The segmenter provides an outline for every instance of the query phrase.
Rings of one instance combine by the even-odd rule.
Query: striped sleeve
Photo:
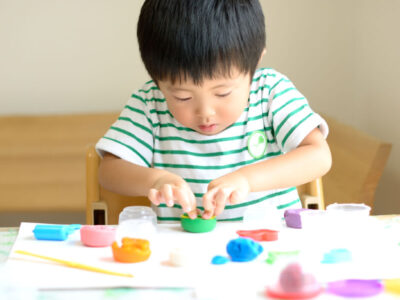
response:
[[[132,95],[117,120],[111,126],[103,137],[96,143],[96,149],[100,156],[104,156],[104,152],[108,152],[137,165],[148,167],[152,166],[154,142],[153,133],[153,126],[156,121],[151,119],[155,117],[150,113],[151,107],[148,106],[153,102],[146,101],[146,95],[139,91]]]
[[[324,119],[312,110],[306,98],[300,93],[289,79],[278,73],[280,75],[275,77],[268,92],[269,104],[269,112],[268,116],[270,125],[272,124],[274,135],[278,145],[283,152],[288,152],[296,148],[311,131],[318,127],[326,139],[328,132],[328,127]]]

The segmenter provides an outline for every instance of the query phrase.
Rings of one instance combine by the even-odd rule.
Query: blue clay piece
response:
[[[248,238],[238,238],[230,241],[227,245],[227,251],[230,256],[232,261],[237,262],[245,262],[253,260],[263,251],[263,247],[258,243]]]
[[[339,263],[348,262],[352,260],[352,256],[350,251],[346,249],[332,249],[330,252],[326,253],[325,253],[323,258],[322,263],[329,264]]]
[[[214,256],[211,263],[215,265],[219,265],[224,264],[230,261],[229,260],[227,257],[216,255],[218,256]]]

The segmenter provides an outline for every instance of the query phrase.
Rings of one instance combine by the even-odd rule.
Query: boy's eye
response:
[[[191,99],[191,97],[179,98],[181,97],[175,97],[177,100],[182,101],[187,101]]]
[[[225,97],[231,94],[231,91],[229,91],[229,92],[221,94],[216,94],[217,97]]]

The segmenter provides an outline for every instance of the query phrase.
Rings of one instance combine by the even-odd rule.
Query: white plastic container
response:
[[[355,217],[364,216],[369,216],[371,208],[368,206],[364,204],[346,203],[338,204],[340,203],[335,203],[327,206],[326,210],[329,212]]]
[[[353,251],[366,243],[364,239],[365,233],[370,232],[371,223],[371,219],[369,216],[371,208],[365,204],[347,203],[338,204],[338,202],[327,206],[326,210],[330,215],[333,220],[334,224],[335,235],[338,239],[339,245],[345,247],[350,250]]]

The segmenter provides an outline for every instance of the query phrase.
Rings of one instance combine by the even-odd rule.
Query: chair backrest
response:
[[[332,203],[364,203],[373,209],[375,192],[391,150],[391,144],[384,142],[341,122],[327,116],[323,116],[329,125],[330,131],[327,140],[331,150],[333,162],[331,170],[324,177],[325,203],[328,205]]]
[[[87,150],[86,159],[86,192],[87,196],[86,207],[86,224],[118,224],[118,217],[123,208],[127,206],[136,206],[140,205],[145,206],[150,206],[150,201],[145,197],[133,197],[125,196],[113,193],[101,187],[98,180],[98,171],[100,159],[92,144]],[[298,187],[299,195],[304,207],[311,208],[315,208],[324,209],[324,201],[322,185],[322,180],[319,178],[312,182],[302,185]]]

